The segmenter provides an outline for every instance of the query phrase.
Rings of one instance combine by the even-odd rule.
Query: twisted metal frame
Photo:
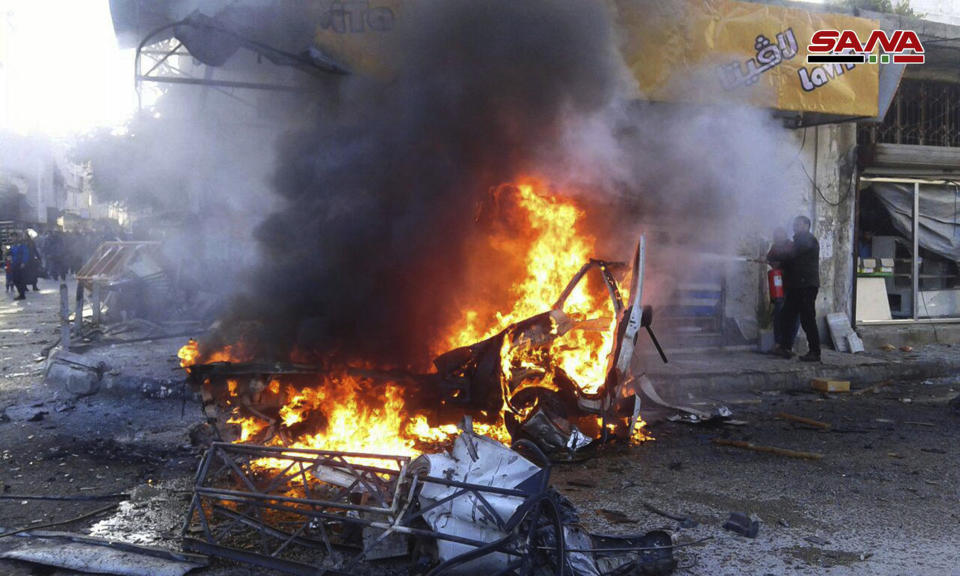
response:
[[[419,474],[410,470],[410,458],[403,456],[260,446],[214,442],[199,465],[192,498],[182,532],[185,549],[300,575],[345,574],[362,562],[373,549],[393,533],[417,539],[450,541],[474,548],[469,552],[441,563],[429,572],[430,576],[440,576],[468,562],[492,554],[505,554],[510,558],[505,568],[493,576],[533,574],[538,566],[535,558],[543,543],[538,539],[545,529],[552,531],[553,562],[562,575],[564,562],[563,529],[558,506],[548,490],[550,471],[548,459],[531,443],[520,444],[535,454],[544,465],[536,481],[517,489],[487,486]],[[462,497],[473,497],[482,515],[506,535],[492,542],[430,530],[424,518],[424,514]],[[339,536],[368,527],[382,531],[358,553],[341,542]],[[430,483],[454,490],[443,498],[421,509],[418,503],[419,489]],[[502,517],[490,502],[492,496],[517,498],[523,501],[509,518]],[[266,458],[278,460],[280,467],[257,466],[256,461]],[[355,554],[345,565],[333,566],[341,553]],[[247,537],[247,546],[236,544]]]

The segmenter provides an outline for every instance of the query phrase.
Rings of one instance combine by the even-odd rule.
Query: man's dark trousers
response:
[[[810,353],[815,356],[819,356],[821,352],[819,333],[816,321],[816,310],[815,305],[819,287],[799,287],[786,290],[782,318],[783,326],[796,326],[797,317],[807,337]],[[785,332],[782,347],[787,350],[792,350],[796,334],[796,330]]]

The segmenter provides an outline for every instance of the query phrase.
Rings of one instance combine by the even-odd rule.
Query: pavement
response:
[[[821,363],[805,363],[795,358],[789,360],[740,347],[732,349],[667,350],[669,363],[665,364],[656,356],[645,350],[637,370],[645,372],[665,399],[672,400],[708,397],[719,394],[772,390],[785,390],[807,387],[814,378],[821,378],[850,381],[852,390],[887,381],[923,380],[940,378],[960,374],[960,345],[940,344],[928,344],[923,346],[887,349],[879,347],[855,354],[824,350]]]

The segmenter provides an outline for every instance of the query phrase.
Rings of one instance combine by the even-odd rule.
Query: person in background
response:
[[[864,259],[872,258],[872,247],[873,233],[870,231],[861,231],[858,241],[858,257]]]
[[[782,259],[788,257],[793,248],[793,244],[789,238],[784,228],[778,227],[773,234],[773,243],[767,254],[767,260],[772,269],[780,269],[784,285],[786,287],[788,271],[783,266]],[[784,297],[772,298],[773,310],[772,316],[773,320],[774,337],[776,346],[773,353],[779,355],[783,355],[786,331],[790,331],[794,336],[798,329],[798,320],[794,321],[789,328],[784,325],[783,318]]]
[[[19,295],[13,300],[25,300],[27,269],[30,259],[30,253],[28,245],[19,232],[17,232],[12,240],[13,244],[10,249],[11,270],[13,277],[13,282]]]
[[[784,305],[781,313],[783,326],[792,326],[798,319],[805,333],[810,351],[799,359],[802,361],[815,362],[821,361],[821,352],[819,332],[816,320],[816,300],[819,289],[819,242],[811,232],[811,220],[805,216],[799,216],[794,219],[793,227],[794,233],[792,247],[787,253],[776,256],[784,267]],[[793,354],[792,350],[796,334],[788,330],[785,334],[780,353],[781,357],[790,358]]]
[[[6,292],[9,293],[14,287],[13,276],[10,256],[9,251],[9,247],[4,247],[8,249],[3,252],[3,262],[5,274]]]
[[[29,255],[27,265],[25,269],[25,276],[24,281],[25,285],[31,286],[34,292],[39,292],[38,281],[42,266],[42,261],[34,239],[28,231],[23,236],[24,242],[27,246]]]
[[[47,265],[47,270],[49,277],[53,280],[58,280],[62,282],[66,280],[67,268],[64,239],[63,232],[59,229],[54,229],[49,235],[44,244],[45,257]]]

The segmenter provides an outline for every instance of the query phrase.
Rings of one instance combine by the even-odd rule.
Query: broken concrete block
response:
[[[848,335],[854,332],[850,324],[850,320],[845,313],[832,313],[827,315],[827,322],[830,335],[836,350],[840,352],[849,352]]]
[[[103,374],[106,370],[106,365],[101,361],[94,361],[79,355],[61,350],[51,357],[48,363],[44,380],[45,384],[63,389],[75,396],[86,396],[98,393]]]
[[[866,351],[864,345],[861,339],[855,332],[850,332],[846,338],[849,350],[853,354]]]
[[[832,380],[820,378],[812,379],[812,387],[817,390],[823,392],[850,392],[850,382],[841,380]]]

